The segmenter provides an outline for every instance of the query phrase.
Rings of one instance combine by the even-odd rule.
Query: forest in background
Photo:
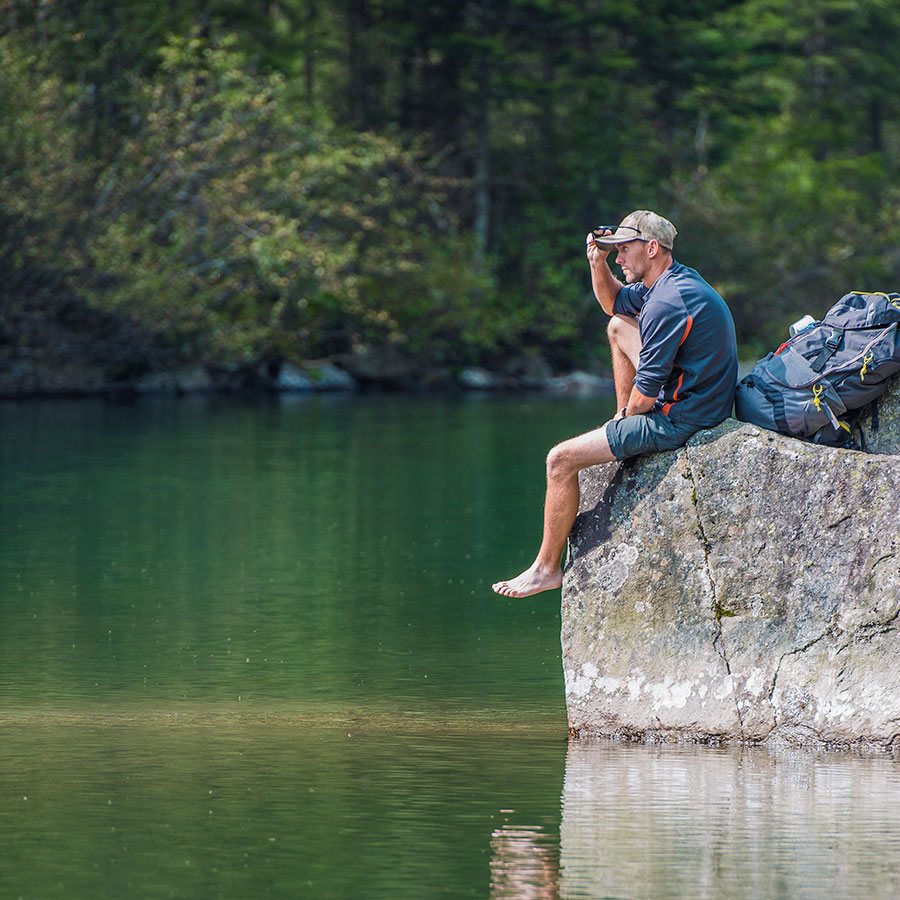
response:
[[[502,366],[540,356],[557,372],[604,363],[605,318],[592,298],[583,248],[584,232],[637,208],[654,208],[677,223],[676,259],[697,268],[727,298],[746,356],[759,355],[783,339],[789,322],[807,312],[819,316],[845,291],[900,288],[900,93],[900,5],[882,0],[505,0],[0,0],[0,369],[38,359],[61,366],[94,365],[112,383],[194,362],[234,373],[306,360],[381,354],[439,367]]]

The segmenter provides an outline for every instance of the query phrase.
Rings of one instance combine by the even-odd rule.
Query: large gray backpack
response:
[[[900,369],[900,294],[854,292],[845,295],[829,310],[822,321],[814,322],[757,363],[737,387],[735,405],[737,418],[788,435],[830,445],[840,445],[849,443],[855,412],[874,400],[884,391],[888,379]]]

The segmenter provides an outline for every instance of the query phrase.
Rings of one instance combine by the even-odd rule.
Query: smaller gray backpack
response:
[[[805,328],[757,363],[751,372],[737,386],[735,404],[736,418],[783,434],[834,446],[847,444],[851,435],[855,412],[877,398],[884,390],[890,377],[900,370],[900,294],[851,292],[845,295],[829,310],[823,319]]]

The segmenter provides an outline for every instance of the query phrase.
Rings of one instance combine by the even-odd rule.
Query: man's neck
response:
[[[654,259],[654,264],[645,277],[641,279],[643,283],[648,289],[652,288],[655,283],[662,275],[665,271],[673,265],[674,259],[671,255],[667,254],[664,256],[660,255],[658,264]]]

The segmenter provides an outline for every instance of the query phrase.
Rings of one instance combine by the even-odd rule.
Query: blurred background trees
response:
[[[541,355],[559,370],[598,363],[605,351],[603,316],[591,297],[583,253],[583,233],[639,207],[653,207],[677,222],[677,259],[696,267],[723,293],[736,315],[740,339],[751,356],[780,341],[789,322],[806,311],[818,316],[847,289],[896,290],[900,247],[900,74],[890,54],[900,37],[900,8],[886,0],[687,0],[676,5],[658,0],[419,0],[36,0],[0,0],[0,337],[0,366],[35,353],[95,363],[113,381],[191,361],[228,369],[376,351],[448,367]]]

